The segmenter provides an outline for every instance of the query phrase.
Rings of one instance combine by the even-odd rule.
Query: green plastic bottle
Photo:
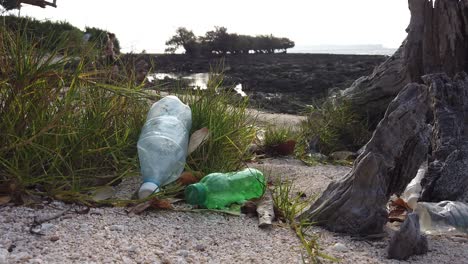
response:
[[[265,179],[263,175],[259,170],[248,168],[238,172],[224,173],[213,173],[206,176],[198,183],[192,184],[186,187],[185,192],[186,201],[190,204],[197,205],[210,209],[223,209],[233,203],[241,203],[249,199],[261,197],[265,191],[266,185]]]

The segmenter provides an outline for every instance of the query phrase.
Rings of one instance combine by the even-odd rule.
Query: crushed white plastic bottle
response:
[[[191,109],[183,103],[175,96],[167,96],[153,104],[148,113],[146,121],[142,129],[137,145],[143,183],[140,188],[138,194],[140,199],[145,198],[155,192],[158,192],[162,186],[169,184],[179,178],[184,168],[186,161],[187,151],[192,119]]]
[[[421,181],[425,174],[427,170],[428,166],[426,162],[420,166],[416,175],[412,180],[407,186],[404,192],[402,193],[401,198],[407,203],[410,208],[414,210],[417,206],[417,202],[420,196],[422,190]]]
[[[419,215],[421,231],[430,234],[464,233],[468,233],[468,204],[462,202],[452,201],[443,201],[438,203],[422,202],[417,203],[417,206],[415,212]]]

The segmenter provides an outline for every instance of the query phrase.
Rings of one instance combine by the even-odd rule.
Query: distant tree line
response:
[[[214,30],[206,32],[205,36],[201,36],[197,37],[192,31],[180,26],[176,31],[176,34],[169,39],[166,43],[167,47],[166,52],[175,52],[178,48],[183,48],[186,54],[193,55],[224,54],[272,53],[279,52],[287,53],[287,49],[294,47],[294,42],[287,38],[279,38],[272,35],[261,35],[257,36],[241,35],[234,33],[228,33],[226,27],[215,27]]]
[[[0,27],[5,27],[11,31],[25,31],[29,39],[35,43],[37,43],[37,46],[46,50],[54,50],[58,47],[65,47],[69,49],[78,52],[87,45],[94,45],[91,47],[98,52],[104,50],[107,39],[107,31],[98,28],[88,27],[83,31],[67,22],[62,22],[40,21],[32,18],[11,16],[4,16],[0,23]],[[120,45],[118,40],[116,39],[114,43],[114,46],[116,53],[120,53]]]

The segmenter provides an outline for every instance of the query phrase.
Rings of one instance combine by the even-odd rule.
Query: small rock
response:
[[[40,232],[42,233],[46,233],[52,231],[54,229],[55,229],[56,226],[53,224],[47,223],[45,223],[41,225],[41,227]]]
[[[9,253],[7,249],[0,248],[0,264],[6,264],[7,262],[7,260]]]
[[[340,243],[338,243],[334,244],[331,248],[333,250],[337,252],[344,252],[348,251],[348,249],[344,244]]]
[[[127,264],[131,264],[136,263],[135,261],[130,258],[126,256],[123,256],[122,259],[122,263]]]
[[[29,253],[25,252],[19,252],[19,253],[12,255],[12,256],[14,260],[14,262],[25,262],[32,258],[32,257]]]
[[[79,229],[80,227],[80,231],[86,232],[87,231],[91,230],[91,229],[90,225],[86,224],[82,223],[84,224],[80,224]]]
[[[198,251],[204,252],[206,250],[206,246],[202,244],[199,244],[195,246],[195,249]]]
[[[12,244],[8,247],[7,251],[10,253],[13,252],[13,251],[16,247],[16,245]]]
[[[121,232],[125,230],[125,226],[123,225],[113,225],[109,227],[109,230],[113,231],[117,231]]]
[[[126,251],[130,253],[136,253],[138,249],[138,247],[136,246],[128,246],[130,247],[126,247],[125,250]]]
[[[388,253],[387,257],[390,259],[406,260],[413,255],[418,255],[427,253],[428,249],[428,242],[426,237],[420,233],[419,216],[415,213],[410,213],[407,218],[401,226],[400,230],[396,232],[391,239],[389,245],[387,252]]]
[[[171,264],[172,263],[170,259],[166,257],[162,259],[161,262],[163,264]]]
[[[155,251],[154,249],[154,254],[155,254],[159,256],[164,256],[165,254],[165,252],[161,250],[156,249]]]
[[[59,236],[52,236],[52,238],[51,236],[49,240],[53,242],[55,242],[59,240],[60,239]]]
[[[335,160],[351,160],[356,158],[358,154],[354,152],[348,151],[337,151],[330,154],[330,157]]]
[[[313,159],[319,162],[325,161],[329,158],[325,155],[320,153],[310,153],[309,156]]]
[[[180,250],[177,252],[177,256],[178,255],[185,258],[188,257],[189,253],[189,251],[185,250]]]

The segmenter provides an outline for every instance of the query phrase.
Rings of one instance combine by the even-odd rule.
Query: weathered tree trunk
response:
[[[412,15],[407,38],[397,52],[374,71],[371,76],[361,78],[342,94],[357,106],[378,118],[378,113],[387,110],[363,152],[355,161],[352,171],[339,181],[331,183],[322,195],[304,215],[334,231],[361,234],[369,234],[382,232],[387,219],[386,205],[391,194],[400,194],[415,175],[421,163],[429,157],[428,170],[421,183],[423,188],[422,200],[427,201],[456,200],[468,202],[468,76],[463,72],[468,70],[468,0],[409,0],[409,7]]]
[[[426,123],[426,117],[429,110],[428,97],[428,91],[427,86],[413,83],[408,85],[390,104],[385,114],[363,152],[355,161],[352,171],[339,181],[331,183],[322,195],[304,215],[334,231],[361,234],[369,234],[380,233],[387,220],[387,212],[385,208],[390,196],[395,193],[401,193],[414,176],[422,162],[426,159],[429,142],[429,127]]]
[[[369,76],[363,77],[355,81],[350,88],[343,91],[343,96],[347,99],[372,120],[380,120],[388,104],[401,90],[407,84],[413,82],[422,83],[421,76],[432,73],[445,72],[452,78],[455,73],[468,70],[468,0],[408,0],[411,18],[407,31],[408,36],[396,53],[381,65]]]
[[[381,233],[387,220],[386,204],[392,194],[401,194],[405,187],[416,174],[418,168],[427,157],[429,144],[431,148],[428,170],[421,183],[423,187],[422,200],[428,201],[455,200],[468,202],[468,113],[468,76],[464,73],[460,73],[452,80],[445,74],[430,74],[422,77],[426,85],[412,83],[406,86],[389,105],[384,117],[376,128],[373,136],[355,162],[352,171],[339,181],[331,183],[323,194],[306,213],[306,216],[334,231],[361,234]],[[433,123],[430,130],[428,123]]]
[[[468,202],[468,76],[465,74],[459,74],[455,77],[453,82],[446,76],[442,75],[425,77],[433,79],[430,88],[430,92],[432,101],[430,106],[433,110],[434,125],[431,141],[432,152],[429,158],[428,169],[426,174],[421,182],[423,189],[421,200],[437,202],[444,200]]]

